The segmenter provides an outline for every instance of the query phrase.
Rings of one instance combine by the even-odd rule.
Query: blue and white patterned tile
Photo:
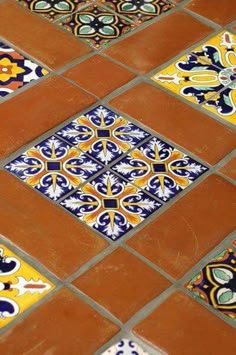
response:
[[[121,341],[116,344],[112,346],[100,355],[150,355],[142,349],[139,345],[132,341],[127,339],[122,339]]]
[[[79,189],[61,202],[62,206],[88,225],[105,236],[113,240],[117,240],[138,225],[159,208],[161,207],[161,204],[141,190],[127,182],[121,178],[108,171],[93,179],[91,182],[84,185]]]
[[[94,109],[77,118],[56,133],[72,144],[98,160],[104,164],[108,164],[141,142],[150,135],[150,134],[120,115],[103,106],[99,106]]]
[[[36,189],[52,200],[56,200],[77,187],[82,183],[102,169],[102,166],[92,159],[79,151],[79,150],[54,136],[52,136],[31,148],[6,165],[5,168],[20,178],[28,185]]]
[[[110,168],[124,177],[137,186],[144,189],[153,195],[165,202],[171,199],[187,187],[201,175],[209,169],[188,156],[184,153],[178,150],[172,146],[159,139],[154,137],[133,151]]]

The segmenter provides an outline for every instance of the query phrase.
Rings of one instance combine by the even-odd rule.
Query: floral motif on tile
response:
[[[112,346],[100,355],[148,355],[148,353],[143,350],[139,345],[132,341],[127,339],[122,339],[121,341],[116,344]]]
[[[230,248],[225,250],[208,263],[199,273],[194,276],[186,286],[191,291],[195,297],[199,298],[232,319],[236,320],[236,250],[230,249]]]
[[[145,131],[114,112],[103,106],[99,106],[79,117],[56,133],[67,141],[98,160],[103,164],[107,164],[120,156],[135,146],[150,135]]]
[[[54,285],[46,278],[3,245],[0,245],[0,328],[4,327],[32,305],[41,299],[53,289]]]
[[[127,17],[133,21],[140,23],[144,23],[142,22],[149,20],[166,12],[171,9],[175,6],[166,0],[100,0],[104,5],[116,12]]]
[[[28,59],[4,43],[0,41],[0,98],[6,96],[11,93],[15,91],[19,88],[47,74],[49,72],[37,64]]]
[[[116,164],[112,166],[112,170],[116,171],[138,187],[143,188],[160,199],[165,202],[172,198],[188,186],[208,169],[204,166],[170,145],[156,138],[152,138],[137,149],[134,150],[128,155],[122,159]]]
[[[119,177],[108,171],[102,174],[90,182],[84,185],[77,191],[61,202],[61,205],[71,212],[81,220],[94,229],[112,240],[116,240],[138,225],[161,206],[161,204],[136,187],[128,183]]]
[[[51,21],[55,20],[61,17],[72,13],[87,4],[83,1],[79,0],[15,0],[18,2],[24,6],[25,6],[31,11],[41,15],[45,17]]]
[[[84,39],[91,45],[96,49],[97,49],[106,44],[112,40],[117,38],[130,31],[135,25],[122,17],[116,15],[101,7],[97,7],[95,4],[85,9],[77,12],[63,21],[59,23],[61,25],[76,36]]]
[[[4,167],[13,173],[32,187],[35,188],[51,199],[56,200],[75,188],[99,171],[102,167],[98,163],[75,148],[53,136],[31,148]]]
[[[228,32],[224,32],[210,40],[189,54],[182,57],[166,68],[154,75],[151,79],[188,100],[196,104],[204,104],[205,109],[208,109],[226,120],[236,124],[236,80],[236,57],[234,48],[236,44],[235,35]]]

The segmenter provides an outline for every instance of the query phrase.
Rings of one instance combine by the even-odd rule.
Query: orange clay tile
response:
[[[165,136],[192,152],[201,158],[212,164],[216,163],[235,148],[236,144],[236,134],[233,130],[218,122],[212,119],[205,114],[193,108],[174,97],[164,92],[160,89],[145,83],[141,83],[109,101],[111,105],[128,114],[140,122],[148,126],[152,129]]]
[[[185,13],[181,12],[176,12],[159,20],[155,23],[118,43],[115,44],[104,51],[111,57],[129,66],[141,74],[147,73],[147,72],[164,63],[183,50],[199,41],[212,32],[211,28]]]
[[[75,294],[67,289],[63,289],[58,292],[46,302],[38,307],[36,310],[18,324],[12,329],[1,336],[1,346],[5,349],[3,353],[7,355],[14,354],[30,354],[34,355],[41,354],[49,354],[62,355],[67,354],[74,355],[79,354],[90,355],[110,339],[119,331],[119,327],[104,317],[84,302]]]
[[[174,355],[201,355],[228,353],[232,352],[232,340],[235,335],[234,329],[211,313],[201,305],[186,295],[180,292],[176,292],[169,297],[146,318],[137,325],[134,329],[135,334],[163,351],[167,354]]]
[[[236,190],[235,186],[219,176],[213,175],[202,182],[162,214],[131,238],[127,243],[131,247],[164,270],[176,279],[184,275],[196,263],[209,252],[230,233],[233,232],[236,226],[235,209]]]
[[[95,102],[94,98],[80,89],[60,77],[55,76],[44,80],[37,85],[32,87],[0,105],[0,117],[7,117],[7,120],[0,120],[0,157],[7,156],[18,148],[34,139],[39,135],[59,124],[87,106]]]
[[[126,83],[135,78],[134,74],[121,66],[112,62],[104,57],[98,55],[94,55],[94,56],[81,62],[65,72],[62,75],[74,81],[79,85],[98,97],[102,98]]]
[[[81,266],[103,250],[108,244],[107,242],[70,216],[57,206],[48,201],[33,190],[6,172],[0,171],[0,233],[44,264],[48,269],[61,277],[65,277],[76,271]],[[9,224],[9,217],[11,221]]]
[[[95,266],[74,281],[74,285],[108,310],[123,322],[127,321],[130,317],[155,297],[172,284],[162,276],[129,252],[121,248],[118,248]]]
[[[230,178],[236,180],[236,156],[232,158],[219,170],[219,171]]]

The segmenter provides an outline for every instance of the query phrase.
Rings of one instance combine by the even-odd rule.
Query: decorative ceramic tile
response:
[[[84,39],[95,48],[97,49],[106,44],[112,40],[117,38],[130,31],[135,25],[124,18],[116,15],[101,7],[95,6],[97,5],[93,5],[68,17],[58,24],[62,25],[66,29],[72,33],[76,36]]]
[[[200,47],[199,47],[191,53],[180,58],[172,64],[154,75],[151,79],[188,100],[196,104],[201,104],[208,100],[207,108],[222,118],[236,124],[236,117],[235,113],[236,109],[235,93],[236,85],[235,78],[236,80],[236,58],[233,47],[236,43],[233,35],[228,32],[224,32],[208,41]]]
[[[130,19],[139,23],[143,23],[145,21],[149,20],[166,12],[175,6],[166,0],[101,0],[99,1],[107,7],[110,8],[114,11],[129,18]]]
[[[4,43],[0,41],[0,98],[4,97],[13,92],[32,81],[36,80],[41,77],[48,73],[48,71],[25,57]]]
[[[134,150],[112,167],[112,169],[122,175],[137,186],[146,190],[160,199],[165,202],[172,198],[188,186],[208,169],[207,168],[175,148],[157,138],[152,138],[137,149]]]
[[[5,168],[16,175],[30,186],[35,188],[51,199],[56,200],[75,188],[99,171],[103,167],[95,161],[68,144],[53,136],[31,148],[5,166]]]
[[[120,156],[135,146],[150,135],[140,128],[114,112],[103,106],[99,106],[94,109],[77,118],[68,125],[61,129],[57,134],[64,138],[67,141],[98,160],[104,164],[107,164]]]
[[[195,297],[199,298],[226,315],[232,319],[236,320],[236,251],[232,249],[226,249],[207,264],[198,274],[194,276],[186,286],[191,291]]]
[[[26,263],[24,261],[3,245],[0,245],[0,328],[2,328],[35,303],[41,299],[53,289],[54,285],[46,278]]]
[[[51,21],[55,20],[63,16],[68,15],[74,12],[86,4],[87,3],[81,0],[16,0],[16,1],[24,6],[25,6],[31,11],[41,15],[45,17]]]
[[[144,351],[141,347],[134,342],[130,340],[124,339],[123,338],[120,342],[112,346],[100,355],[148,355],[148,353]]]
[[[145,219],[162,205],[139,189],[108,171],[108,172],[102,174],[90,182],[86,184],[80,189],[61,202],[61,205],[71,212],[81,220],[104,235],[113,240],[116,240],[141,223]]]

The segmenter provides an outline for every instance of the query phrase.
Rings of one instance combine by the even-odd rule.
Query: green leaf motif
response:
[[[137,8],[138,7],[134,5],[129,3],[123,3],[121,6],[121,10],[127,12],[131,12],[136,10]]]
[[[219,61],[219,53],[217,52],[216,51],[213,55],[214,61],[217,62]]]
[[[100,28],[100,32],[104,35],[110,36],[115,34],[115,32],[114,28],[113,28],[110,26],[104,26],[101,30]]]
[[[223,97],[223,99],[226,105],[232,107],[232,104],[229,97],[228,96],[224,94]]]
[[[55,4],[55,8],[62,11],[68,11],[70,10],[70,6],[69,3],[65,2],[66,1],[62,1],[57,4]]]
[[[225,304],[229,302],[233,297],[233,292],[230,290],[227,291],[223,293],[219,296],[219,300],[218,300],[220,304]]]
[[[146,12],[148,13],[152,13],[152,14],[156,12],[155,10],[156,10],[154,5],[150,4],[143,4],[145,5],[141,6],[141,9]]]
[[[50,4],[49,4],[45,1],[40,1],[36,3],[35,6],[35,10],[43,10],[51,8]]]
[[[215,278],[219,278],[220,280],[228,282],[231,278],[230,275],[229,275],[222,269],[218,268],[214,268],[213,270],[213,274]]]
[[[94,18],[93,16],[85,15],[79,15],[79,20],[80,22],[85,24],[89,24]]]
[[[91,26],[87,25],[84,25],[80,27],[79,30],[79,34],[82,35],[91,34],[95,32],[95,31]]]
[[[113,16],[105,15],[103,16],[99,16],[99,21],[103,23],[104,24],[110,24],[114,22],[114,20]]]

